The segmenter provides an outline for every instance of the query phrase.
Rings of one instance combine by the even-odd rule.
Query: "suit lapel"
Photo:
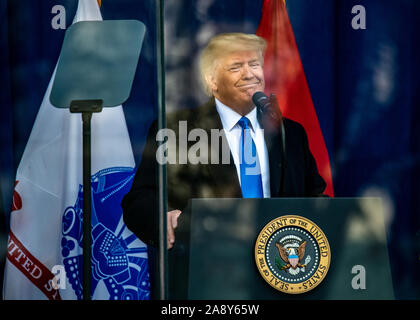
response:
[[[282,156],[281,152],[282,148],[282,142],[278,131],[272,132],[268,130],[264,130],[264,137],[267,148],[269,160],[270,184],[270,189],[271,197],[275,197],[279,196],[282,176],[281,168],[282,164]],[[261,118],[262,116],[260,112],[258,112],[258,120],[262,128],[264,128],[262,119]]]
[[[281,172],[282,161],[281,156],[281,141],[275,141],[280,139],[272,139],[271,142],[270,147],[267,146],[268,150],[270,171],[270,185],[271,197],[279,196],[281,181],[283,178]],[[274,142],[279,142],[275,144]]]
[[[210,150],[209,157],[209,164],[206,168],[217,189],[214,193],[221,197],[242,197],[242,193],[240,187],[236,169],[232,155],[229,148],[229,163],[226,164],[222,163],[222,159],[223,145],[229,146],[226,136],[224,132],[220,117],[217,111],[214,98],[212,98],[201,110],[196,122],[195,127],[204,129],[209,137],[208,142],[208,150]],[[219,142],[218,150],[212,150],[211,135],[212,128],[218,130],[221,134]],[[216,152],[219,163],[211,163],[211,152]]]

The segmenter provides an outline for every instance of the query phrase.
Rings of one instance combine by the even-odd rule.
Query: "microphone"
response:
[[[252,100],[253,102],[257,107],[260,112],[263,112],[272,105],[269,99],[265,94],[264,92],[259,91],[255,93],[254,93],[252,97]]]
[[[254,93],[252,97],[252,102],[256,105],[257,109],[261,114],[268,115],[274,125],[282,126],[282,116],[281,111],[278,105],[277,100],[274,94],[271,94],[270,97],[266,96],[264,92],[259,91]]]

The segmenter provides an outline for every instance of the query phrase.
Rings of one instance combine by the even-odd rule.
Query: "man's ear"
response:
[[[217,88],[218,89],[217,83],[214,76],[212,75],[207,75],[206,77],[206,81],[208,85],[212,92],[217,92]]]

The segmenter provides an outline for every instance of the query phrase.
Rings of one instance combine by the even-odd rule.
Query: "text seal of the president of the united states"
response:
[[[331,251],[327,238],[321,229],[313,222],[306,218],[295,215],[285,215],[277,218],[271,221],[262,229],[257,238],[255,246],[255,258],[258,269],[261,275],[267,283],[279,291],[290,294],[298,294],[310,291],[320,284],[326,276],[330,265],[331,255]]]

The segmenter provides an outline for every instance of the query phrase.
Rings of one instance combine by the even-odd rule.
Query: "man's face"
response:
[[[249,112],[253,105],[252,96],[256,91],[263,91],[265,85],[264,80],[263,67],[257,51],[241,51],[231,53],[220,59],[216,70],[215,75],[212,79],[211,84],[214,96],[223,103],[241,114]]]

